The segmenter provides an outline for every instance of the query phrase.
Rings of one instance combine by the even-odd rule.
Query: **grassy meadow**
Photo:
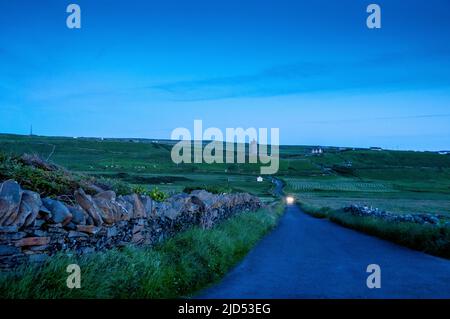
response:
[[[450,214],[450,155],[442,155],[431,152],[423,152],[357,149],[330,147],[323,147],[324,154],[314,155],[310,152],[314,147],[302,146],[280,146],[280,167],[277,177],[285,181],[287,193],[295,194],[302,203],[318,207],[329,207],[335,209],[355,203],[369,205],[393,212],[406,213],[422,212],[429,213]],[[113,139],[25,136],[0,134],[0,151],[17,154],[27,153],[36,154],[63,166],[72,171],[99,177],[108,177],[124,181],[131,184],[158,188],[167,192],[178,192],[187,187],[197,187],[212,186],[235,191],[244,191],[252,193],[270,201],[272,184],[267,177],[262,183],[256,183],[256,178],[259,174],[259,166],[255,164],[175,164],[171,161],[170,152],[174,142],[143,139]]]
[[[186,187],[200,187],[210,185],[231,189],[235,191],[246,191],[270,200],[272,183],[267,179],[261,183],[256,183],[256,178],[259,174],[259,167],[253,164],[214,164],[210,165],[196,164],[183,164],[177,165],[172,162],[170,154],[173,144],[169,141],[159,141],[132,139],[111,139],[47,137],[9,135],[0,134],[0,152],[19,155],[24,153],[35,154],[43,158],[65,167],[71,171],[97,177],[103,177],[117,179],[135,185],[144,185],[149,188],[156,187],[170,193],[182,191]]]
[[[0,297],[9,298],[167,298],[193,295],[201,289],[217,281],[250,250],[263,235],[275,226],[283,208],[281,204],[252,213],[240,214],[209,230],[191,229],[178,235],[156,247],[139,248],[128,247],[77,258],[63,255],[51,259],[42,267],[22,267],[12,272],[2,273],[0,277]],[[406,223],[399,225],[369,218],[358,218],[342,213],[341,208],[352,204],[366,204],[396,213],[427,213],[450,214],[450,156],[429,152],[381,151],[325,147],[322,155],[311,154],[312,146],[281,146],[280,151],[280,168],[276,178],[283,180],[285,193],[295,195],[305,211],[317,217],[327,218],[344,226],[360,230],[432,254],[450,258],[450,235],[448,227],[435,227]],[[67,168],[71,173],[60,172],[60,179],[77,185],[92,176],[96,179],[107,179],[128,185],[150,189],[155,187],[168,193],[180,192],[186,189],[203,188],[249,192],[271,203],[274,199],[270,177],[258,184],[259,166],[254,164],[174,164],[169,156],[174,142],[137,139],[109,139],[26,136],[0,134],[0,154],[11,155],[31,154]],[[78,263],[83,271],[82,289],[68,290],[65,285],[66,273],[64,267],[70,263]],[[16,167],[13,171],[26,180],[29,176],[26,169]],[[5,161],[3,171],[15,165]]]
[[[301,202],[311,206],[337,209],[354,204],[364,204],[397,213],[425,213],[450,214],[450,155],[442,155],[430,152],[374,151],[366,150],[350,151],[331,153],[311,157],[310,161],[321,167],[323,171],[319,174],[313,175],[302,174],[301,176],[292,174],[281,177],[286,183],[286,192],[296,195]]]

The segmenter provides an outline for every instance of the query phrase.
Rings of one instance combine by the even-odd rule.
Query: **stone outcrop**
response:
[[[0,225],[8,226],[17,224],[20,217],[20,206],[23,192],[20,187],[16,182],[10,180],[6,181],[0,185]]]
[[[39,194],[23,189],[15,181],[9,180],[0,184],[0,268],[10,268],[25,262],[41,262],[58,252],[68,252],[80,255],[127,245],[153,245],[176,233],[196,225],[205,228],[210,228],[220,221],[237,213],[259,209],[262,205],[257,197],[244,193],[215,195],[202,190],[197,190],[188,195],[184,193],[175,195],[162,202],[155,202],[150,197],[134,194],[119,197],[112,191],[101,191],[93,196],[88,195],[80,188],[74,194],[75,202],[67,203],[51,198],[41,198]]]
[[[367,206],[352,205],[343,209],[344,211],[356,216],[372,217],[390,221],[395,222],[407,222],[421,224],[442,225],[446,225],[450,226],[448,218],[442,215],[432,214],[397,214],[388,212]]]

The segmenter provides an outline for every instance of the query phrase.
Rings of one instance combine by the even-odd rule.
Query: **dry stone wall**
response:
[[[118,197],[113,191],[100,191],[95,196],[87,195],[82,189],[78,189],[73,196],[74,200],[69,203],[50,198],[42,198],[37,193],[22,189],[18,183],[11,179],[0,184],[0,269],[9,269],[26,262],[42,262],[59,251],[70,252],[80,255],[127,245],[150,245],[160,242],[166,238],[195,225],[205,228],[210,228],[220,221],[240,212],[258,210],[262,205],[259,198],[245,193],[215,195],[202,190],[194,191],[190,194],[178,194],[161,203],[153,201],[150,197],[133,194]]]
[[[343,211],[351,214],[355,216],[367,217],[371,217],[388,221],[393,222],[406,222],[420,224],[426,224],[438,226],[450,226],[450,221],[448,216],[437,214],[420,213],[408,214],[405,213],[401,214],[392,213],[381,210],[368,206],[353,205],[343,208]]]

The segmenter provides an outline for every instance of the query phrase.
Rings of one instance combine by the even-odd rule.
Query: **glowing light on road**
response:
[[[287,196],[286,199],[287,204],[293,204],[295,201],[294,197],[290,196]]]

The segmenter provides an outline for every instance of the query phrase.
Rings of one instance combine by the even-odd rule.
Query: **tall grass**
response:
[[[323,219],[328,217],[329,214],[331,210],[331,208],[327,207],[318,207],[299,202],[299,203],[296,204],[306,213],[314,217]]]
[[[283,210],[283,206],[279,205],[275,207],[262,209],[256,212],[243,213],[223,222],[210,230],[195,228],[179,234],[160,245],[152,248],[139,248],[127,247],[122,250],[112,250],[83,257],[54,256],[44,266],[24,266],[11,273],[0,274],[0,298],[173,298],[192,295],[199,290],[217,281],[249,251],[263,235],[276,225],[277,221]],[[75,263],[81,267],[81,289],[68,289],[66,285],[67,275],[66,266]]]
[[[450,227],[443,225],[439,226],[427,224],[421,224],[406,222],[397,222],[389,221],[374,217],[356,216],[341,210],[333,210],[329,208],[319,208],[303,204],[299,204],[303,211],[314,217],[321,218],[326,218],[340,225],[391,241],[404,246],[433,255],[450,259]]]

